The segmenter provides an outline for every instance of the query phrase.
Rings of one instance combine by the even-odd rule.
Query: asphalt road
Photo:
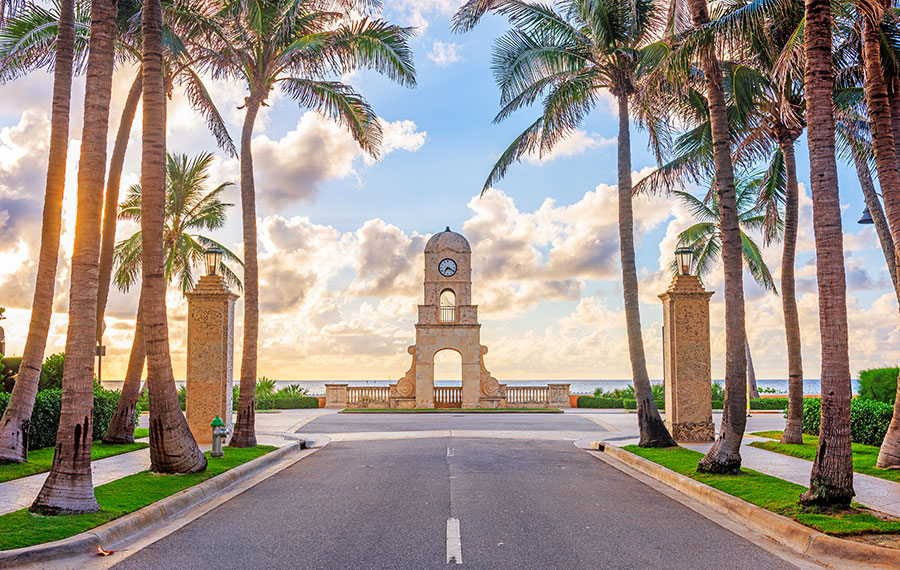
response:
[[[116,568],[284,568],[389,569],[450,568],[683,569],[726,568],[730,570],[787,568],[791,565],[566,442],[475,438],[427,438],[402,440],[334,442],[120,563]],[[540,416],[471,416],[457,417],[417,416],[420,429],[448,429],[446,422],[461,422],[469,429],[514,429],[515,421],[531,431],[537,422],[549,430],[553,422]],[[314,421],[302,430],[313,433],[410,429],[404,416],[356,416],[340,415]],[[601,429],[582,417],[547,416],[561,422],[558,429]],[[447,519],[458,520],[458,543],[454,534],[455,523]]]

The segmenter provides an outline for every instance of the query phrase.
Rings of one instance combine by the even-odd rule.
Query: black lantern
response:
[[[684,246],[676,248],[675,253],[676,261],[679,275],[691,275],[691,270],[693,263],[693,257],[694,253],[692,248]]]
[[[862,214],[860,219],[858,220],[858,224],[874,224],[874,221],[869,210],[867,206],[866,206]]]
[[[218,273],[218,269],[223,256],[223,251],[215,246],[204,251],[203,253],[206,269],[206,275],[211,276],[216,276]]]

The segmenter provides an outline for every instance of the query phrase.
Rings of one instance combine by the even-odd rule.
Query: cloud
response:
[[[459,53],[461,46],[455,43],[446,43],[436,40],[433,43],[431,51],[428,54],[429,59],[436,63],[440,67],[446,67],[462,59]]]
[[[585,131],[580,129],[575,129],[571,135],[558,142],[550,153],[542,154],[537,151],[524,156],[525,160],[532,164],[539,164],[549,162],[557,159],[579,155],[584,153],[592,149],[609,147],[616,143],[616,138],[605,138],[596,133],[589,134]]]

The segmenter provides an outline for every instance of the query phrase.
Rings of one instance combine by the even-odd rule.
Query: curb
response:
[[[558,408],[554,408],[526,410],[511,408],[489,409],[443,409],[439,408],[421,409],[369,410],[363,408],[355,409],[345,408],[336,413],[343,414],[443,414],[449,413],[454,414],[466,413],[487,414],[555,414],[564,413],[562,409]]]
[[[173,519],[185,511],[227,490],[287,457],[303,450],[306,442],[302,440],[280,448],[209,479],[95,528],[65,539],[12,550],[0,551],[0,568],[8,568],[96,552],[102,544],[110,545],[130,538],[143,532],[153,525]]]
[[[900,550],[854,542],[827,535],[707,485],[605,442],[594,442],[590,449],[601,452],[656,480],[673,488],[705,505],[754,530],[804,556],[844,568],[849,564],[867,568],[900,569]]]

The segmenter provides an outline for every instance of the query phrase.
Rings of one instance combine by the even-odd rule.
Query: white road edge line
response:
[[[446,558],[446,563],[462,564],[460,530],[460,524],[458,519],[450,517],[447,521]]]

